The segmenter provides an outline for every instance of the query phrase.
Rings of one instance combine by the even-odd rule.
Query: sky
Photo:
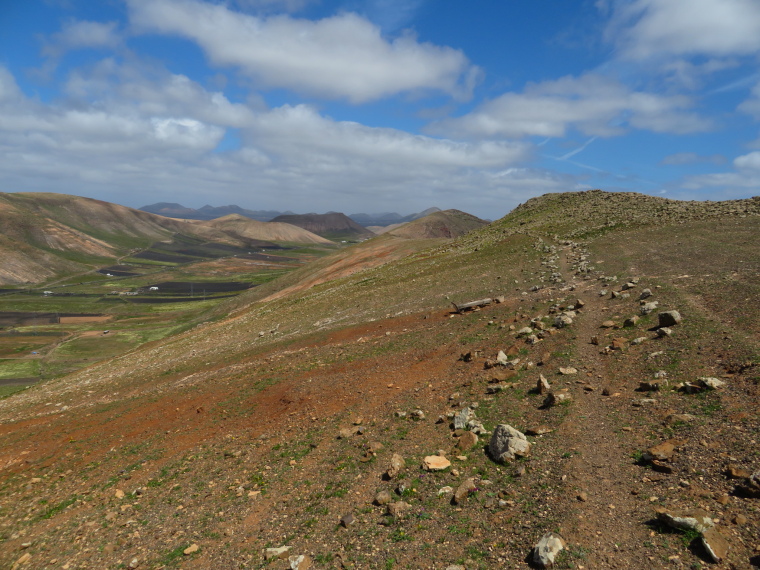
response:
[[[246,208],[297,212],[412,213],[431,207],[456,208],[487,219],[498,219],[526,199],[546,193],[584,190],[633,191],[676,199],[719,200],[760,195],[760,0],[405,0],[0,0],[0,192],[66,192],[134,207],[173,201],[191,207],[236,204]]]

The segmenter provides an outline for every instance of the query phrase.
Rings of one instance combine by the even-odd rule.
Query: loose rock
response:
[[[489,443],[489,454],[495,461],[503,463],[516,457],[520,457],[527,456],[530,452],[531,445],[523,433],[506,424],[499,424],[496,428]]]
[[[273,548],[269,548],[265,549],[264,555],[266,560],[281,559],[285,558],[288,552],[292,547],[290,546],[283,546],[281,547]]]
[[[657,515],[657,519],[673,528],[684,530],[691,530],[702,533],[712,528],[715,523],[710,514],[701,509],[697,509],[686,511],[670,511],[664,508],[658,508],[656,511]]]
[[[457,442],[457,449],[464,451],[468,450],[477,445],[479,437],[472,431],[465,431],[459,438]]]
[[[454,493],[453,498],[454,504],[460,504],[471,494],[477,491],[477,486],[475,480],[472,478],[468,478],[460,484]]]
[[[566,546],[564,539],[560,535],[550,532],[543,536],[533,549],[533,563],[541,568],[547,568],[553,565],[557,556]]]
[[[702,544],[705,550],[709,555],[713,562],[718,563],[725,559],[729,548],[729,544],[723,535],[715,529],[711,528],[703,533],[701,538]]]
[[[438,471],[446,469],[451,466],[450,461],[444,457],[439,455],[433,455],[427,456],[423,459],[423,466],[426,470],[431,471]]]
[[[682,321],[682,317],[678,311],[673,310],[671,311],[662,312],[658,314],[658,321],[659,327],[670,327],[680,323]]]
[[[390,479],[395,478],[405,466],[405,460],[400,454],[394,453],[392,457],[390,462],[390,466],[386,472],[386,476]]]
[[[296,556],[290,556],[289,558],[290,570],[309,570],[312,566],[312,559],[307,555],[298,555]]]
[[[383,491],[378,492],[374,500],[375,504],[380,506],[385,505],[391,502],[392,498],[390,492],[386,490],[381,490]]]

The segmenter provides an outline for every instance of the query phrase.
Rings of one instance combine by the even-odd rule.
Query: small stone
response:
[[[688,423],[694,421],[696,417],[690,414],[670,414],[665,418],[664,423],[667,425],[671,425],[679,423]]]
[[[653,295],[649,288],[645,288],[641,293],[639,297],[639,300],[643,300]]]
[[[466,407],[454,416],[454,429],[466,429],[467,423],[474,414],[473,410],[469,407]]]
[[[403,501],[400,501],[387,504],[388,514],[394,518],[402,518],[411,506],[407,503]]]
[[[375,504],[380,506],[385,505],[391,502],[392,498],[390,492],[386,490],[381,490],[383,491],[378,492],[374,500]]]
[[[601,324],[601,328],[614,328],[615,326],[615,322],[611,320],[606,320]]]
[[[451,465],[450,461],[444,457],[439,455],[432,455],[430,456],[426,456],[423,460],[423,466],[426,470],[431,471],[437,471],[444,470],[450,467]]]
[[[639,317],[634,315],[635,316],[630,317],[624,321],[623,326],[627,328],[630,327],[634,327],[638,322],[640,318]]]
[[[291,550],[292,546],[281,546],[283,547],[271,548],[266,548],[264,554],[265,560],[282,559],[286,557],[287,553]]]
[[[392,456],[390,463],[390,467],[386,470],[386,475],[388,479],[392,479],[396,477],[405,466],[405,461],[402,455],[395,453]]]
[[[581,492],[577,495],[577,499],[582,502],[586,502],[588,500],[588,496],[586,492]]]
[[[532,559],[534,564],[541,568],[547,568],[553,565],[557,556],[566,546],[564,539],[560,535],[550,532],[543,536],[533,549],[533,554]]]
[[[590,344],[598,346],[599,344],[599,337],[597,336],[592,336],[590,339]]]
[[[570,394],[566,391],[561,391],[559,392],[549,392],[545,398],[542,404],[543,408],[548,408],[563,402],[569,402],[571,398]]]
[[[713,527],[715,523],[709,513],[699,508],[688,511],[670,511],[664,508],[656,508],[657,519],[674,528],[685,530],[691,530],[703,533]]]
[[[639,383],[639,389],[637,390],[646,392],[655,391],[660,391],[660,386],[659,382],[643,381]]]
[[[667,461],[671,459],[675,452],[676,445],[681,443],[676,440],[668,440],[649,448],[644,454],[644,459],[648,461],[656,460],[661,461]]]
[[[453,494],[454,490],[451,486],[445,486],[441,488],[440,488],[437,493],[439,496],[444,495]]]
[[[713,377],[699,377],[696,382],[701,388],[712,390],[716,390],[721,388],[725,386],[725,382]]]
[[[526,429],[526,434],[532,436],[538,436],[546,434],[551,433],[553,430],[547,426],[543,425],[538,426]]]
[[[195,543],[194,543],[182,551],[184,555],[190,555],[198,551],[199,550],[199,546]]]
[[[135,557],[133,558],[132,558],[127,567],[128,569],[133,570],[139,567],[140,563],[139,559]]]
[[[640,308],[640,313],[643,315],[648,315],[658,307],[658,302],[656,301],[652,301],[654,302],[650,302],[642,304]]]
[[[114,496],[118,499],[122,499],[125,497],[125,493],[123,490],[119,489],[115,489],[114,494]]]
[[[26,553],[21,556],[21,557],[17,559],[13,566],[13,569],[26,564],[30,561],[32,557],[30,553]]]
[[[539,394],[543,394],[547,393],[552,389],[547,379],[540,373],[537,383],[537,390]]]
[[[477,445],[479,437],[474,432],[470,431],[465,431],[459,438],[457,442],[457,448],[460,450],[465,451],[470,449]]]
[[[736,514],[733,519],[734,524],[739,525],[745,525],[748,523],[748,519],[745,515],[741,514]]]
[[[639,345],[645,341],[646,339],[646,337],[638,337],[634,339],[631,342],[632,345]]]
[[[737,466],[733,465],[729,465],[726,471],[727,476],[732,479],[746,479],[750,477],[751,473],[747,470]]]
[[[357,433],[357,427],[347,427],[339,430],[338,438],[341,439],[345,439],[349,438]]]
[[[288,560],[289,560],[290,568],[292,570],[309,570],[312,566],[312,559],[307,555],[299,555],[295,556],[290,556]]]
[[[454,493],[453,500],[454,504],[460,504],[471,494],[477,491],[477,486],[473,478],[468,478],[460,484]]]
[[[674,310],[670,311],[662,312],[658,314],[658,324],[660,328],[666,327],[670,327],[675,325],[681,323],[682,319],[681,314],[677,311]]]
[[[701,540],[704,548],[714,562],[717,563],[721,562],[726,556],[728,552],[729,546],[728,542],[723,535],[713,528],[710,529],[703,532]]]
[[[610,345],[613,350],[622,350],[628,344],[628,340],[625,338],[621,337],[617,337],[612,340],[612,344]]]
[[[577,374],[578,370],[576,368],[572,367],[560,367],[559,370],[560,374],[565,375],[570,375]]]
[[[659,338],[663,338],[672,336],[672,330],[667,327],[663,327],[656,330],[656,334]]]
[[[345,528],[349,527],[350,526],[355,523],[355,518],[353,514],[349,513],[343,516],[342,516],[340,520],[340,524]]]

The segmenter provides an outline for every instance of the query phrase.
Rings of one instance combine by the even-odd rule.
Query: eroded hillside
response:
[[[760,242],[758,200],[689,205],[639,195],[592,192],[549,196],[527,203],[503,219],[456,241],[380,263],[367,263],[362,246],[340,252],[339,272],[328,259],[251,292],[230,316],[0,401],[0,565],[36,568],[294,568],[445,568],[527,568],[532,547],[549,531],[561,535],[567,545],[556,561],[559,568],[695,568],[714,563],[702,535],[720,559],[717,568],[747,568],[760,564],[760,499],[750,476],[760,470],[758,447]],[[501,462],[486,448],[500,423],[526,433],[530,451]],[[715,531],[676,530],[657,519],[657,509],[668,511],[705,509]],[[457,313],[451,304],[492,298],[478,310]],[[266,559],[269,547],[291,547],[281,558]],[[292,282],[296,275],[312,280],[307,288]],[[675,325],[659,314],[678,311]],[[350,272],[352,250],[361,266]]]

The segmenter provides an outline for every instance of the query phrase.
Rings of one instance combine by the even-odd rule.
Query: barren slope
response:
[[[669,530],[654,522],[654,508],[705,508],[731,547],[720,568],[749,568],[760,564],[760,500],[743,494],[740,472],[760,470],[758,297],[760,292],[759,201],[688,205],[639,196],[588,192],[545,197],[462,239],[350,274],[348,252],[356,252],[359,264],[368,262],[362,247],[340,251],[342,268],[334,279],[275,298],[272,284],[247,296],[253,303],[224,319],[0,401],[0,563],[9,566],[26,556],[28,568],[116,568],[134,565],[140,568],[289,568],[288,560],[264,561],[265,547],[291,545],[290,555],[310,555],[315,568],[444,568],[456,562],[470,568],[525,568],[530,549],[547,530],[561,533],[568,545],[557,567],[642,569],[703,566],[708,559],[696,536]],[[488,432],[503,422],[523,431],[545,425],[547,433],[528,437],[533,446],[528,457],[499,465],[484,450],[487,434],[473,447],[461,445],[447,415],[471,406]],[[676,438],[674,455],[658,471],[641,456],[652,445]],[[564,404],[543,406],[544,396],[533,392],[540,374],[572,398]],[[685,393],[673,387],[708,375],[726,383],[719,390]],[[656,339],[657,312],[677,309],[683,317],[668,336]],[[622,321],[639,313],[639,295],[648,288],[660,307],[628,328]],[[505,298],[478,311],[455,315],[450,303],[499,296]],[[453,465],[440,473],[422,470],[423,457],[443,452]],[[385,489],[402,514],[391,516],[372,500]],[[457,488],[472,477],[474,486],[454,505],[444,487]],[[557,329],[555,317],[583,299],[570,325]],[[395,452],[403,456],[406,464],[392,480],[383,479]],[[484,368],[500,349],[517,361],[508,367]],[[614,229],[588,215],[592,210],[624,225]],[[640,381],[659,381],[659,392],[638,392]],[[542,338],[530,343],[518,332],[527,325]],[[342,527],[338,521],[349,513],[355,519]],[[628,216],[648,209],[657,216]]]
[[[196,223],[195,225],[211,228],[217,231],[226,232],[238,236],[258,240],[324,244],[329,244],[333,242],[302,228],[288,223],[278,222],[262,222],[254,220],[235,214],[231,214],[214,220]]]
[[[265,245],[272,240],[311,244],[330,244],[327,240],[295,226],[265,223],[237,216],[232,216],[208,222],[192,222],[173,219],[97,200],[61,194],[43,193],[0,193],[0,253],[7,262],[0,265],[0,284],[19,284],[44,282],[56,276],[86,271],[112,262],[119,257],[147,248],[156,241],[171,242],[175,234],[183,234],[212,242],[252,248]]]

